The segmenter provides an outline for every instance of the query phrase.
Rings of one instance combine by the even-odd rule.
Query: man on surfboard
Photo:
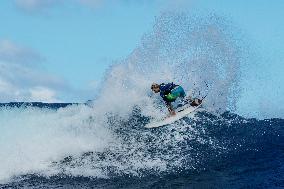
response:
[[[175,111],[171,103],[175,101],[178,97],[183,98],[187,97],[186,96],[186,94],[183,88],[180,86],[173,83],[164,84],[164,83],[161,84],[153,83],[151,86],[152,91],[156,93],[160,93],[160,95],[163,99],[165,102],[171,116],[176,115]],[[189,101],[191,106],[198,106],[200,103],[201,105],[202,100],[198,99],[191,99],[191,97],[189,97],[185,100],[188,101]]]

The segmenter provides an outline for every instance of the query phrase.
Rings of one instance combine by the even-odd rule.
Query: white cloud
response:
[[[11,41],[7,40],[0,40],[0,60],[15,63],[22,63],[29,64],[37,62],[38,63],[42,61],[43,59],[38,53],[33,50],[29,48],[26,48],[16,44]]]
[[[97,8],[103,5],[103,4],[118,3],[140,3],[140,1],[123,0],[14,0],[15,5],[19,8],[26,11],[31,12],[39,12],[56,6],[60,6],[66,4],[75,3],[79,6],[85,6],[91,8]],[[165,10],[169,10],[182,9],[188,7],[193,4],[197,0],[153,0],[153,2],[155,2],[161,5]]]
[[[67,91],[68,87],[65,82],[58,78],[52,75],[45,73],[38,69],[35,69],[21,65],[18,65],[10,62],[6,62],[0,61],[0,102],[21,101],[40,101],[49,102],[53,101],[56,102],[60,101],[57,96],[61,93]]]
[[[67,85],[65,81],[60,78],[50,74],[44,72],[40,69],[40,65],[38,64],[42,59],[40,55],[34,51],[28,48],[20,46],[8,40],[0,40],[0,102],[19,101],[42,101],[49,102],[56,101],[56,102],[60,101],[57,96],[65,92],[70,90],[69,86]]]
[[[31,96],[31,98],[30,96],[31,101],[35,101],[48,102],[59,102],[61,101],[56,98],[56,92],[51,89],[44,87],[39,86],[37,87],[31,88],[29,91]]]
[[[51,7],[52,6],[61,2],[61,0],[15,0],[16,5],[20,8],[27,11],[36,11]]]
[[[19,94],[19,93],[15,87],[10,83],[4,79],[2,78],[0,78],[0,92],[1,96],[0,100],[2,97],[2,99],[7,96],[10,96],[12,94],[14,98]]]
[[[107,0],[14,0],[15,5],[19,8],[26,11],[31,12],[36,12],[56,6],[61,5],[65,3],[66,4],[72,2],[78,3],[79,5],[86,6],[94,8],[96,8],[102,4],[102,3]]]

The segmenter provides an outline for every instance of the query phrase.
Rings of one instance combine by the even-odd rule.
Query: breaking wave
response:
[[[34,107],[11,107],[7,106],[0,109],[0,129],[1,133],[0,144],[0,180],[4,183],[9,182],[13,183],[30,181],[38,179],[79,178],[105,179],[162,177],[168,175],[191,174],[221,167],[233,162],[238,158],[250,157],[256,154],[262,154],[267,150],[269,145],[273,147],[283,143],[283,120],[277,119],[268,120],[246,119],[230,112],[234,111],[239,94],[240,65],[242,60],[242,49],[240,43],[236,38],[229,25],[224,19],[214,15],[206,17],[190,17],[184,14],[166,13],[157,18],[152,32],[145,34],[142,39],[141,44],[126,58],[113,64],[107,72],[98,96],[91,106],[77,104],[54,110],[51,105],[44,108]],[[144,125],[154,118],[163,116],[167,113],[163,103],[159,97],[151,93],[149,87],[152,82],[167,82],[171,81],[181,84],[192,96],[201,96],[209,90],[209,94],[204,103],[203,109],[169,126],[155,129],[145,129]]]

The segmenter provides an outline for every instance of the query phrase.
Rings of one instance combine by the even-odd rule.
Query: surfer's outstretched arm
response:
[[[170,102],[166,102],[166,105],[171,116],[173,115],[177,115],[176,114],[172,105]]]

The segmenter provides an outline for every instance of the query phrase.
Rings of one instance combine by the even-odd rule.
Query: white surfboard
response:
[[[198,106],[194,106],[196,107],[191,106],[187,107],[184,109],[179,111],[179,110],[176,111],[176,115],[174,116],[169,117],[165,118],[162,120],[154,122],[151,122],[144,126],[147,128],[155,128],[171,124],[179,120],[184,117],[193,112],[199,108],[201,107],[202,103]]]

